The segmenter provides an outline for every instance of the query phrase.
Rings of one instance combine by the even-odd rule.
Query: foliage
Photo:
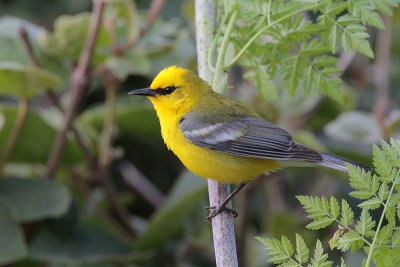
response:
[[[292,1],[278,0],[280,1],[234,1],[238,5],[239,17],[243,20],[232,33],[231,44],[239,51],[236,57],[225,66],[230,67],[240,58],[239,64],[249,68],[247,77],[254,80],[264,99],[277,99],[278,94],[272,80],[281,75],[290,96],[294,96],[300,85],[307,96],[313,90],[318,95],[322,93],[340,102],[344,102],[341,90],[342,81],[338,76],[343,70],[336,66],[339,60],[337,53],[340,47],[346,52],[359,52],[372,58],[374,54],[368,41],[367,26],[374,26],[378,28],[384,28],[384,24],[377,12],[390,12],[390,6],[397,6],[400,1],[366,1],[362,0],[336,1],[323,0],[311,1],[298,0]],[[225,12],[232,12],[225,6]]]
[[[109,114],[115,114],[110,127],[116,130],[109,138],[119,138],[129,142],[129,146],[136,148],[145,145],[147,153],[141,153],[141,157],[154,159],[167,157],[166,152],[159,153],[160,142],[159,127],[153,108],[141,99],[131,98],[127,101],[125,92],[115,102],[115,108],[111,111],[108,104],[98,103],[92,105],[84,103],[74,125],[80,140],[73,133],[67,136],[55,181],[46,180],[43,172],[62,123],[64,112],[70,107],[62,102],[62,106],[57,108],[58,97],[69,98],[71,92],[65,89],[71,82],[71,76],[84,51],[93,14],[88,11],[71,15],[63,14],[54,20],[51,32],[22,19],[6,17],[0,19],[0,91],[2,98],[0,105],[0,160],[6,161],[0,168],[0,244],[0,264],[29,261],[73,264],[117,262],[140,262],[147,257],[132,252],[132,237],[127,236],[121,222],[113,218],[114,207],[109,205],[109,196],[107,190],[87,173],[93,172],[87,157],[99,153],[98,146],[104,143],[104,121],[109,119]],[[140,36],[141,26],[138,22],[147,20],[147,11],[138,11],[133,1],[106,1],[90,66],[90,83],[106,87],[110,84],[110,76],[120,84],[135,75],[140,76],[140,82],[148,83],[144,76],[159,70],[158,65],[191,61],[194,49],[188,39],[187,31],[175,20],[166,21],[155,17],[154,25],[145,36]],[[143,254],[155,246],[161,246],[169,238],[183,231],[187,210],[191,210],[204,196],[204,186],[198,186],[202,180],[187,183],[185,176],[178,185],[183,191],[171,194],[171,198],[179,196],[185,199],[176,198],[176,203],[156,216],[153,223],[142,223],[142,228],[149,224],[149,230],[163,225],[162,231],[146,231],[136,244],[137,248],[142,247]],[[168,162],[151,169],[152,177],[161,177],[161,187],[173,184],[173,180],[165,182],[165,176],[176,174]],[[7,145],[13,137],[16,123],[19,119],[22,123],[8,158],[4,156]],[[23,100],[30,100],[29,110],[20,115]],[[129,197],[127,204],[140,206],[134,197]],[[121,152],[115,147],[110,158],[116,159]],[[26,31],[28,43],[21,38],[21,31]],[[179,216],[181,224],[170,223]],[[55,107],[49,107],[46,96]],[[19,98],[19,103],[15,103],[14,97]],[[146,142],[138,142],[142,137]],[[121,201],[118,196],[116,206]],[[187,56],[181,56],[182,50]],[[150,248],[145,244],[152,244]]]
[[[398,246],[400,234],[399,227],[396,217],[400,216],[399,210],[400,186],[400,140],[391,139],[391,145],[381,140],[381,148],[375,145],[373,158],[376,173],[367,172],[359,167],[347,164],[350,185],[353,189],[349,196],[363,201],[357,205],[361,210],[361,214],[357,217],[347,201],[343,199],[339,202],[333,195],[328,201],[325,197],[297,196],[299,200],[308,214],[308,218],[312,220],[306,227],[313,230],[325,228],[334,223],[338,229],[329,242],[331,249],[335,248],[344,252],[349,250],[353,253],[358,250],[364,250],[368,255],[365,263],[368,267],[371,260],[378,266],[396,266],[400,264],[400,257]],[[271,238],[259,238],[269,252],[271,257],[267,261],[285,266],[300,266],[308,261],[308,248],[300,236],[296,234],[296,255],[293,259],[293,247],[288,238],[283,236],[281,241]],[[314,258],[311,262],[311,266],[331,266],[332,262],[325,261],[327,257],[323,252],[320,241],[317,240]],[[373,220],[369,211],[381,208],[379,221]]]

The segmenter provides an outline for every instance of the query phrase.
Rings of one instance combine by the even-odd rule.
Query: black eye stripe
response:
[[[171,94],[174,90],[175,92],[176,87],[174,86],[167,86],[169,87],[162,88],[158,88],[154,90],[156,95],[166,95]]]

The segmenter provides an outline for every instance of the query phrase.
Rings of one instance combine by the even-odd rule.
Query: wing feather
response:
[[[245,116],[229,120],[230,117],[212,118],[206,118],[203,112],[193,111],[184,116],[180,123],[180,129],[186,139],[199,146],[225,153],[239,156],[283,160],[303,160],[315,162],[321,161],[321,155],[317,152],[297,143],[293,142],[289,133],[260,117],[252,116]]]

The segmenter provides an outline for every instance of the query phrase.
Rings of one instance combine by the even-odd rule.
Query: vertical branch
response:
[[[382,14],[382,18],[385,24],[385,30],[379,30],[377,36],[376,55],[376,59],[374,71],[374,79],[376,87],[376,102],[374,108],[374,114],[384,134],[384,138],[387,139],[388,135],[384,125],[383,120],[387,107],[389,99],[389,67],[390,55],[391,33],[391,25],[392,21],[391,16],[386,14]]]
[[[93,13],[91,19],[90,26],[86,43],[81,55],[78,65],[72,74],[70,80],[70,88],[71,94],[70,103],[64,115],[62,127],[53,145],[52,151],[51,151],[47,165],[47,170],[46,177],[52,178],[56,169],[64,147],[67,132],[70,127],[78,105],[84,93],[86,85],[88,84],[89,78],[89,67],[92,56],[97,35],[105,3],[100,0],[94,1]]]
[[[2,176],[4,166],[7,162],[9,159],[17,141],[19,136],[22,129],[23,124],[26,118],[28,110],[28,99],[25,97],[21,97],[18,108],[18,114],[17,112],[15,123],[11,132],[9,139],[4,148],[3,154],[1,155],[0,162],[0,176]]]
[[[199,76],[210,83],[213,81],[213,74],[208,63],[208,50],[212,42],[216,27],[215,23],[216,17],[216,1],[212,0],[196,0],[195,3],[196,25],[196,42],[197,48],[198,70]],[[234,227],[232,214],[223,212],[212,219],[212,225],[213,233],[216,264],[218,267],[223,266],[238,266],[236,250]],[[229,184],[225,184],[209,179],[208,182],[210,205],[213,206],[217,206],[222,203],[229,194]]]

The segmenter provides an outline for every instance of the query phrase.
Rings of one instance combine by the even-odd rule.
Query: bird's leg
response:
[[[232,213],[234,218],[238,216],[238,213],[234,210],[226,207],[226,206],[233,197],[249,182],[241,182],[230,195],[218,206],[209,206],[205,208],[209,210],[213,210],[206,218],[207,222],[210,223],[212,222],[212,218],[224,211],[227,211]]]

